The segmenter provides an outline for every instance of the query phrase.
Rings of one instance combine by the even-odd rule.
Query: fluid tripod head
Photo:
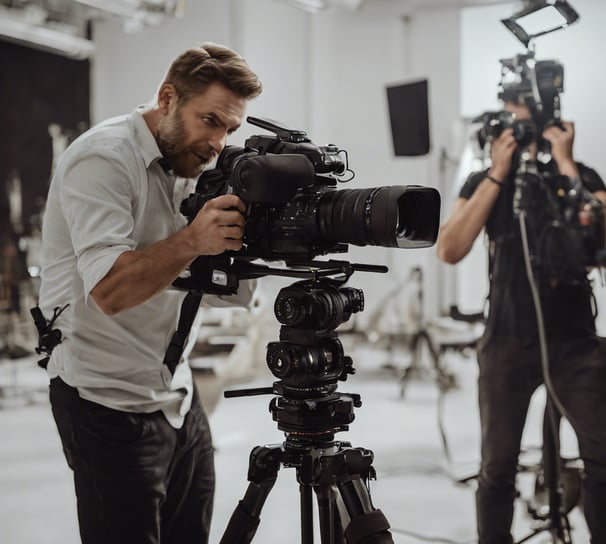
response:
[[[331,261],[311,261],[306,269],[302,268],[284,270],[278,275],[290,275],[306,278],[280,290],[274,304],[274,314],[281,324],[279,341],[268,343],[266,361],[269,369],[278,380],[269,388],[248,389],[224,392],[226,397],[266,394],[278,395],[270,402],[270,411],[280,430],[285,432],[288,444],[311,442],[330,442],[334,437],[334,433],[347,430],[354,417],[353,408],[361,405],[360,395],[336,392],[338,381],[345,381],[348,375],[355,373],[352,358],[346,355],[336,329],[354,314],[364,309],[364,296],[362,290],[344,286],[354,271],[387,272],[386,267],[329,260]]]

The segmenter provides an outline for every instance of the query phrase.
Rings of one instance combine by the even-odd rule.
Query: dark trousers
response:
[[[476,498],[479,544],[504,544],[512,542],[511,529],[516,491],[515,480],[522,435],[532,394],[543,381],[538,343],[494,337],[482,339],[478,348],[479,374],[479,401],[481,425],[481,451],[482,457]],[[585,338],[559,338],[548,341],[549,368],[551,379],[558,397],[565,408],[578,440],[580,456],[584,463],[584,498],[585,514],[594,544],[606,544],[606,338],[589,337]]]
[[[196,392],[182,428],[177,430],[168,423],[162,412],[145,414],[117,411],[80,398],[76,390],[55,377],[50,384],[50,398],[53,412],[67,461],[74,475],[80,533],[83,544],[133,544],[206,543],[208,539],[214,495],[214,464],[212,443],[208,421]]]

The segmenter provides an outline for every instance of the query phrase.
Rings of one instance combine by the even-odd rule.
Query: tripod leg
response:
[[[561,467],[559,432],[561,416],[552,400],[547,398],[543,428],[543,460],[545,479],[549,492],[549,517],[552,527],[551,531],[554,538],[554,542],[566,544],[571,543],[570,528],[568,519],[563,507],[562,466]]]
[[[300,506],[301,542],[303,544],[313,544],[314,535],[313,532],[313,512],[312,489],[310,485],[301,483],[299,487],[300,491]]]
[[[314,487],[317,498],[319,513],[320,536],[322,544],[345,544],[342,519],[340,513],[337,503],[339,496],[337,490],[334,485],[324,485]]]
[[[260,522],[260,514],[263,506],[277,478],[277,473],[280,467],[280,457],[276,447],[258,447],[253,449],[250,456],[248,480],[250,481],[244,496],[239,502],[230,519],[219,544],[249,544],[252,540]]]
[[[373,507],[367,488],[359,475],[355,475],[351,479],[337,482],[338,488],[348,513],[351,520],[345,531],[346,543],[351,544],[394,544],[389,528],[389,523],[381,511]]]
[[[400,380],[400,395],[403,399],[408,381],[412,378],[415,372],[420,373],[420,342],[419,344],[420,337],[418,333],[415,333],[409,343],[408,349],[411,356],[411,360],[408,366],[405,370]]]
[[[423,329],[419,334],[426,343],[436,376],[435,375],[436,382],[440,391],[445,392],[454,387],[456,382],[454,375],[446,371],[443,365],[443,360],[441,356],[440,350],[436,347],[427,330]]]

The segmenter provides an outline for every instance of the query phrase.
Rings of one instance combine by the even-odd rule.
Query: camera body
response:
[[[512,129],[514,138],[520,147],[526,147],[537,138],[537,129],[535,124],[532,120],[522,119],[518,120],[512,112],[503,110],[501,111],[490,111],[484,113],[474,121],[482,123],[477,135],[481,149],[488,143],[499,137],[502,132],[508,128]]]
[[[536,60],[533,50],[508,59],[501,59],[501,78],[498,98],[504,102],[525,103],[530,110],[532,118],[537,126],[537,131],[539,135],[548,124],[558,121],[561,113],[560,104],[560,94],[564,89],[564,69],[562,64],[554,60]]]
[[[516,119],[514,114],[508,111],[488,111],[474,119],[473,123],[482,123],[477,135],[480,147],[484,149],[485,145],[498,137],[505,128],[513,128],[513,135],[521,148],[526,147],[533,141],[537,141],[538,149],[547,154],[550,150],[550,144],[541,137],[544,128],[551,125],[561,126],[560,94],[563,90],[564,72],[563,66],[559,62],[552,60],[536,61],[532,50],[511,58],[501,60],[501,76],[498,95],[499,100],[516,104],[525,104],[529,109],[532,119]]]

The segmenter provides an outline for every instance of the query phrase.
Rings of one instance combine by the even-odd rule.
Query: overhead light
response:
[[[13,16],[3,9],[0,15],[0,38],[30,47],[76,59],[85,59],[91,57],[95,51],[95,46],[91,41],[61,30],[56,30],[47,26],[33,23],[21,18]],[[67,25],[63,25],[64,30],[67,30]]]
[[[79,3],[95,9],[99,12],[115,16],[123,20],[125,31],[130,32],[140,30],[147,26],[154,26],[160,24],[168,15],[181,16],[183,12],[183,0],[75,0]]]
[[[342,7],[353,10],[358,10],[361,6],[364,0],[330,0],[332,5],[339,7]]]
[[[527,48],[532,39],[551,32],[565,28],[579,18],[578,14],[570,4],[565,0],[527,0],[524,7],[509,18],[500,20]]]
[[[282,2],[293,6],[300,9],[313,13],[315,13],[327,7],[327,0],[281,0]]]
[[[121,17],[125,17],[132,16],[135,12],[138,6],[138,2],[127,0],[76,0],[77,2],[96,9],[105,12]]]

